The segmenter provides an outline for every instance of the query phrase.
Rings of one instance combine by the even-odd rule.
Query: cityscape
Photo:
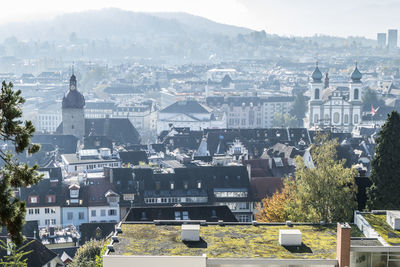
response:
[[[299,19],[291,34],[284,24],[310,11],[319,12],[314,1],[272,1],[268,3],[227,0],[214,5],[208,0],[201,4],[170,0],[168,4],[155,0],[130,6],[124,3],[114,6],[94,1],[73,9],[41,1],[30,11],[18,10],[14,2],[4,6],[19,20],[0,18],[0,131],[1,139],[0,162],[0,266],[78,267],[145,266],[192,267],[331,266],[346,267],[400,266],[400,81],[400,62],[399,23],[387,23],[387,18],[377,19],[368,12],[376,1],[351,1],[349,10],[359,9],[354,27],[344,25],[350,15],[338,12],[336,33],[322,21],[319,27],[310,26],[309,18]],[[400,4],[383,1],[375,11],[394,15],[400,8]],[[263,9],[270,15],[275,10],[288,9],[288,13],[271,16],[277,21],[273,23],[256,9]],[[328,1],[321,6],[335,10],[338,4]],[[365,28],[358,30],[360,18],[365,18]],[[325,10],[315,18],[332,16]],[[43,16],[39,9],[53,15]],[[296,16],[292,11],[301,4]]]

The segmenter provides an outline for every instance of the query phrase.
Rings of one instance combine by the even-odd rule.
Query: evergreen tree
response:
[[[302,120],[305,116],[305,114],[307,110],[307,104],[305,98],[302,93],[298,93],[296,96],[292,106],[291,112],[291,115],[295,116],[297,120]]]
[[[6,226],[12,240],[16,245],[20,245],[23,241],[22,230],[26,211],[25,206],[25,202],[16,197],[13,190],[19,187],[25,187],[37,183],[41,178],[37,171],[39,166],[29,167],[27,164],[19,162],[11,151],[0,150],[0,157],[3,166],[0,170],[0,221],[3,226]],[[15,153],[23,153],[26,149],[29,154],[39,152],[40,146],[35,144],[31,144],[30,140],[35,130],[31,121],[21,121],[22,111],[21,106],[25,101],[21,95],[21,90],[13,91],[12,83],[7,84],[3,81],[0,94],[0,138],[2,142],[13,146]]]
[[[387,120],[383,126],[376,141],[375,156],[371,163],[372,167],[370,178],[372,182],[372,186],[367,191],[368,196],[367,207],[371,209],[400,209],[400,199],[399,195],[400,189],[400,141],[399,137],[400,129],[400,116],[398,112],[394,111],[388,115]]]

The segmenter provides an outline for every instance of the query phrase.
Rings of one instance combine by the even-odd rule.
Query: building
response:
[[[350,266],[351,227],[348,223],[335,225],[305,224],[291,224],[277,223],[273,225],[262,223],[231,223],[222,221],[216,222],[195,221],[183,223],[179,222],[163,221],[146,223],[126,221],[119,224],[117,228],[117,232],[110,243],[106,252],[103,256],[103,266],[163,266],[167,267],[184,266],[204,267],[209,266],[255,266],[337,266],[341,267]]]
[[[85,100],[83,96],[77,89],[77,82],[76,77],[73,73],[70,79],[69,92],[63,97],[62,104],[62,134],[67,135],[73,135],[82,140],[85,134],[85,121],[84,112]]]
[[[110,182],[107,178],[90,178],[87,180],[88,196],[89,196],[88,203],[88,208],[89,222],[116,222],[120,221],[120,211],[119,205],[120,195],[113,191],[114,186]]]
[[[171,127],[188,127],[193,130],[199,130],[209,128],[226,128],[226,122],[224,118],[217,120],[214,115],[209,108],[201,104],[194,100],[186,100],[184,101],[179,101],[163,109],[158,112],[157,127],[157,135],[163,131],[171,129]]]
[[[112,156],[111,152],[109,148],[101,148],[99,149],[87,149],[81,150],[77,153],[73,154],[62,154],[61,157],[64,168],[67,173],[75,174],[85,172],[94,172],[103,171],[103,167],[120,167],[121,165],[120,160],[116,157]]]
[[[47,111],[41,111],[37,116],[37,122],[35,128],[38,132],[50,133],[54,133],[60,124],[62,120],[62,114],[57,110],[49,111],[45,110]]]
[[[385,48],[386,46],[386,33],[377,33],[377,47],[380,48]]]
[[[72,182],[70,183],[63,183],[62,198],[62,226],[65,227],[70,226],[74,226],[79,227],[83,223],[88,223],[88,211],[87,190],[84,183]]]
[[[60,168],[45,168],[40,170],[41,174],[43,174],[43,179],[37,184],[30,187],[20,187],[20,193],[21,199],[25,201],[27,210],[25,220],[28,221],[37,221],[39,228],[53,226],[61,226],[61,184],[62,176]]]
[[[360,125],[362,122],[361,112],[362,114],[362,85],[361,81],[362,75],[358,69],[357,64],[351,75],[351,80],[348,88],[332,87],[323,89],[322,74],[317,65],[312,75],[312,80],[310,84],[311,96],[309,103],[309,112],[308,116],[310,128],[330,128],[340,132],[351,132],[354,127]]]
[[[251,97],[237,96],[230,96],[226,97],[207,97],[207,104],[214,109],[218,109],[225,113],[227,124],[227,128],[270,128],[276,126],[274,122],[274,117],[275,113],[281,114],[288,113],[294,100],[294,96],[279,96],[259,97],[255,96]]]
[[[398,30],[396,29],[389,29],[388,32],[388,47],[390,50],[395,49],[397,48],[398,36]]]

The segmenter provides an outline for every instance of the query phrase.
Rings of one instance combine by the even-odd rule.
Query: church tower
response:
[[[321,72],[318,67],[318,62],[316,62],[316,67],[311,76],[312,80],[310,85],[311,89],[311,100],[314,101],[318,101],[322,100],[322,91],[323,87],[322,80],[323,76]]]
[[[70,79],[69,89],[67,93],[63,98],[62,103],[62,115],[63,135],[73,135],[77,137],[81,140],[83,139],[85,132],[85,123],[84,112],[85,100],[83,96],[77,89],[77,82],[76,77],[74,74],[74,70],[72,67],[72,75]]]
[[[311,98],[309,104],[309,127],[311,127],[316,126],[321,124],[322,114],[321,106],[322,104],[322,99],[323,87],[324,85],[322,81],[323,76],[321,72],[318,67],[318,62],[316,62],[316,67],[311,76],[310,88],[311,92]]]
[[[351,75],[350,90],[350,94],[349,101],[361,101],[361,93],[362,85],[361,81],[362,75],[360,71],[358,70],[357,61],[355,67],[355,68]]]

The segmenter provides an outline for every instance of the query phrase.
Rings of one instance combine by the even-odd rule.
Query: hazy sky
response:
[[[1,8],[0,23],[12,21],[30,20],[38,18],[49,18],[61,13],[113,7],[134,11],[159,12],[172,12],[181,11],[205,17],[218,22],[247,27],[258,30],[264,29],[269,33],[276,33],[282,35],[310,36],[318,33],[342,36],[366,36],[370,38],[375,38],[377,32],[384,32],[389,28],[400,28],[400,0],[394,0],[256,0],[119,0],[13,0],[9,1],[2,1]]]

